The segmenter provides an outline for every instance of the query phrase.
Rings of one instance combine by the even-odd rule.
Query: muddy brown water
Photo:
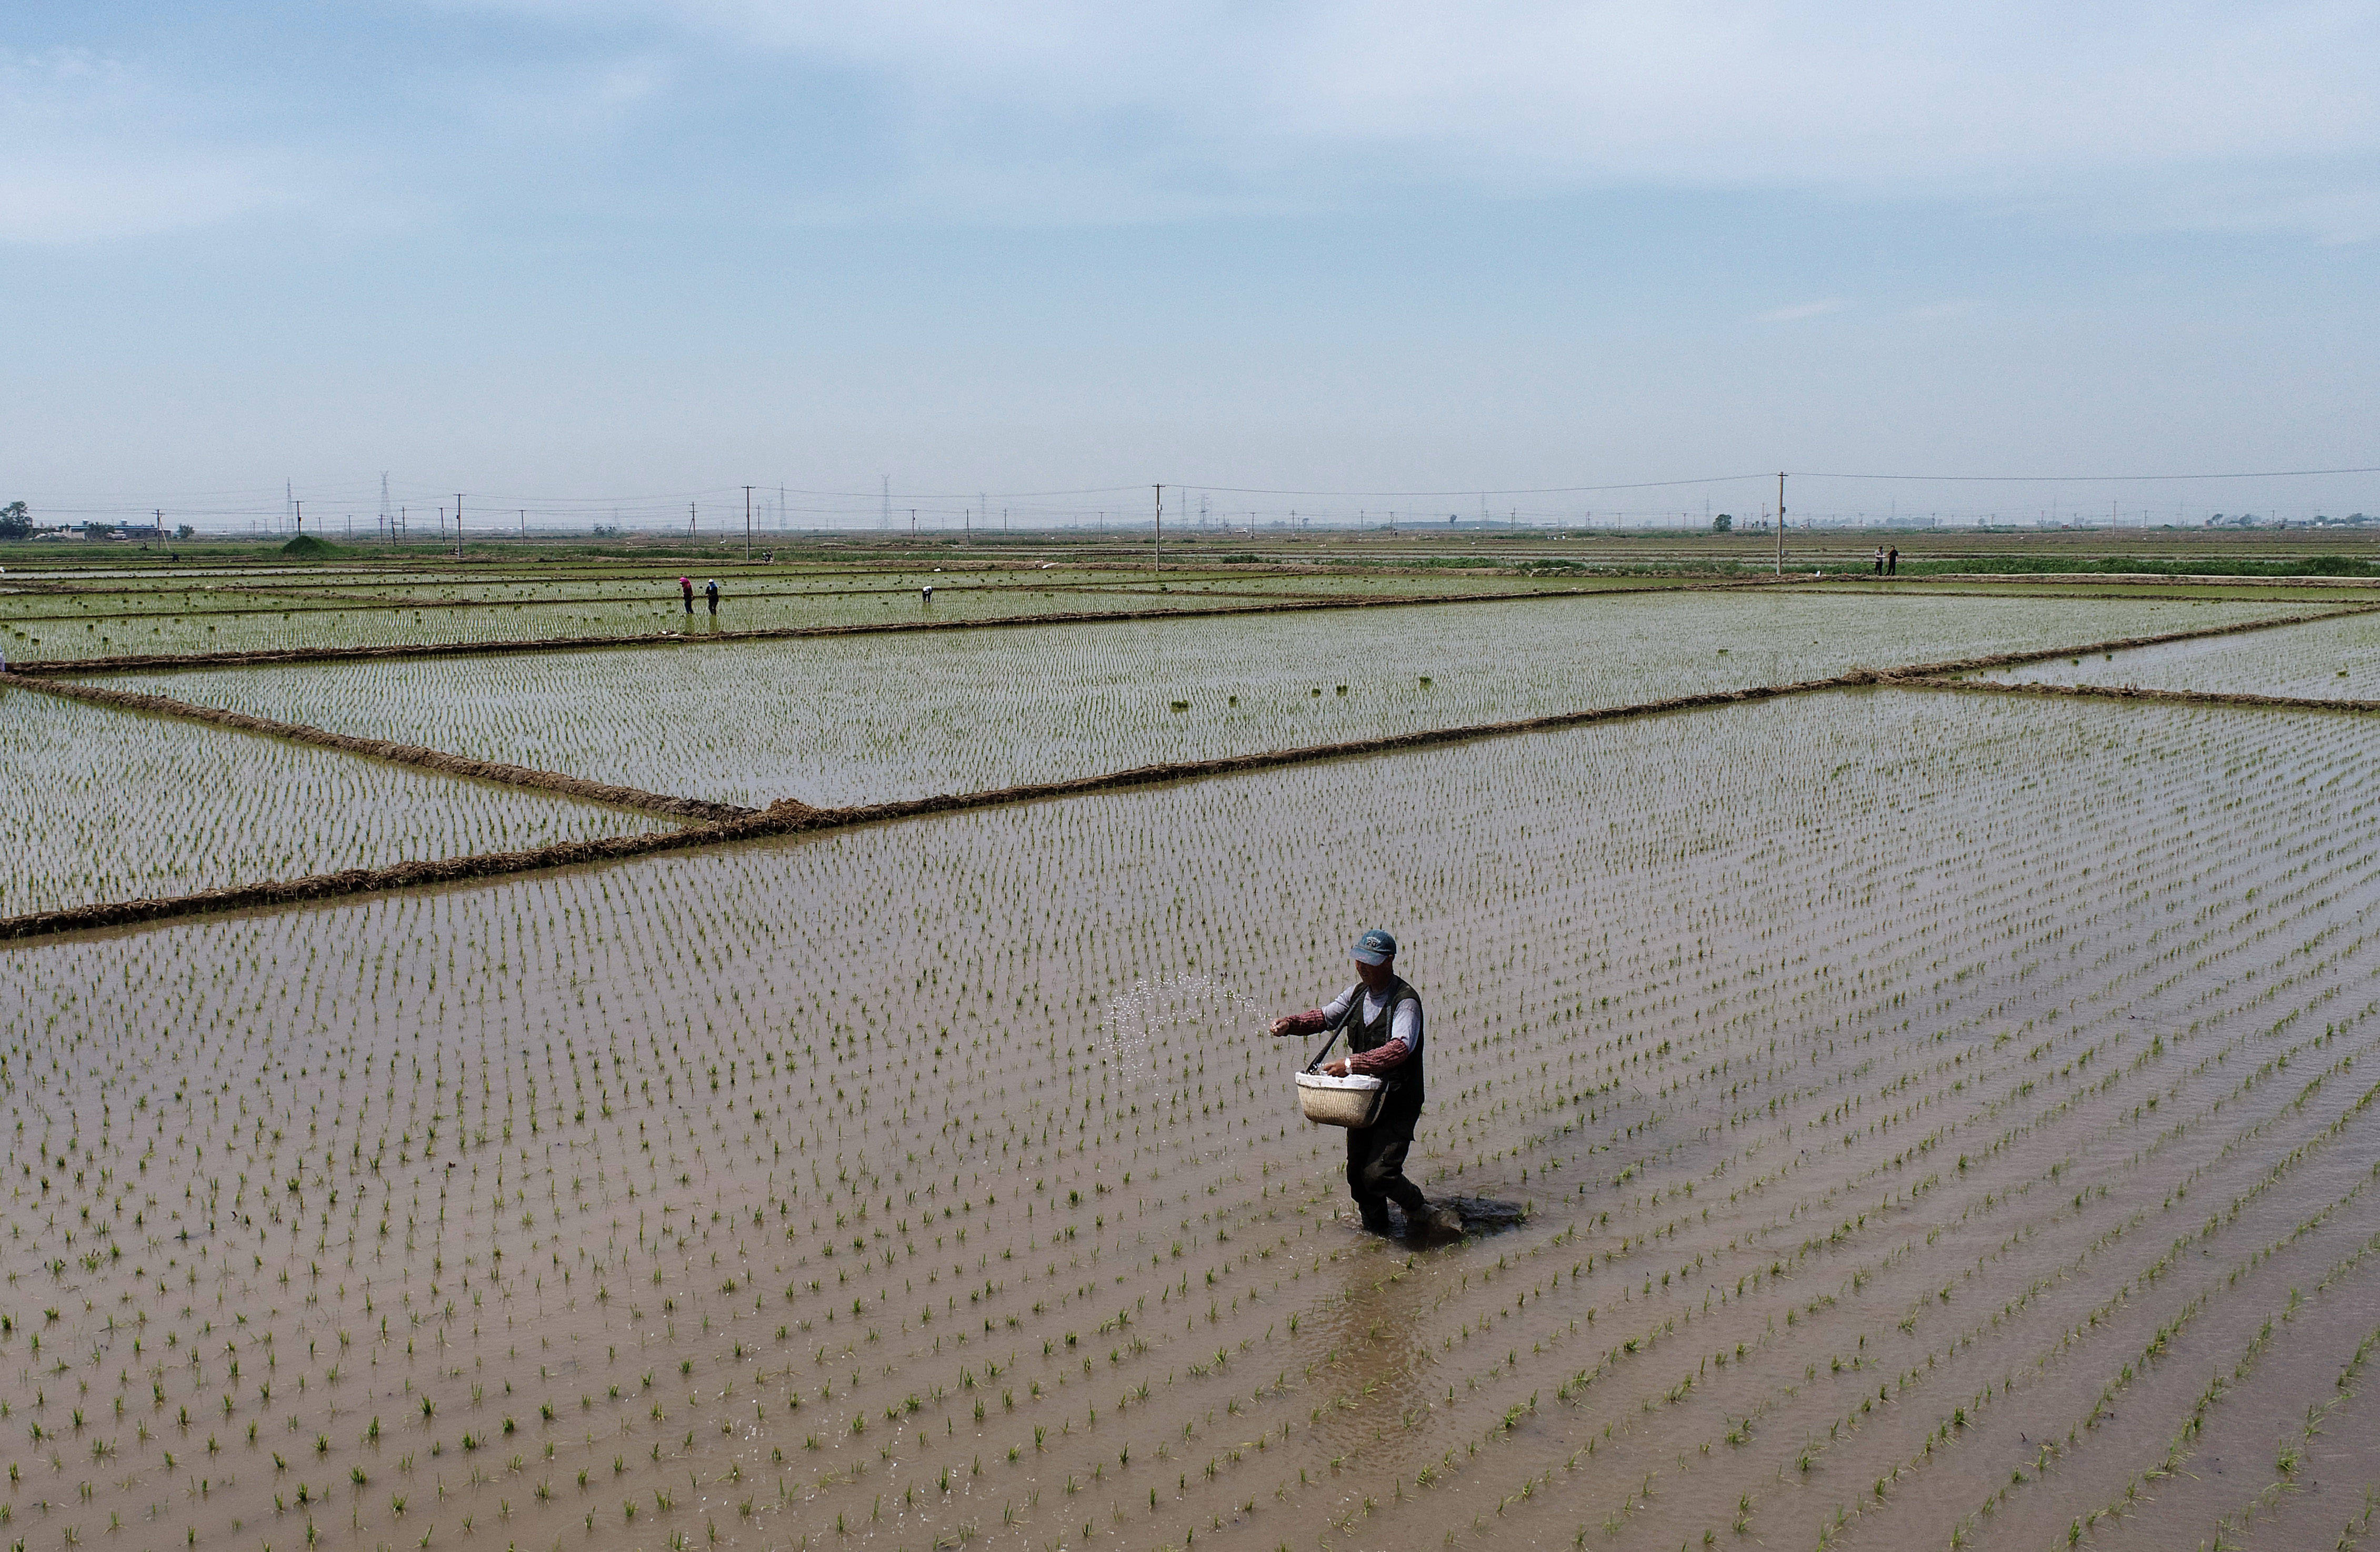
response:
[[[769,843],[445,891],[55,941],[0,952],[0,1119],[12,1139],[0,1351],[7,1535],[33,1546],[1916,1546],[2154,1545],[2328,1545],[2362,1509],[2380,1255],[2380,952],[2374,751],[2351,719],[1864,690]],[[1288,1078],[1301,1052],[1250,1033],[1246,1010],[1301,1008],[1340,989],[1349,937],[1390,923],[1429,1006],[1431,1101],[1414,1156],[1418,1179],[1511,1225],[1439,1249],[1368,1239],[1348,1222],[1338,1134],[1295,1120]],[[1110,1011],[1148,982],[1218,988],[1126,1061]]]

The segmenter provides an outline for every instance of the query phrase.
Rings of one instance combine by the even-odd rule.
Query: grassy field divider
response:
[[[1876,673],[1875,679],[1897,684],[2007,667],[2022,666],[2063,657],[2077,658],[2192,640],[2207,639],[2340,619],[2380,611],[2380,603],[2356,603],[2307,613],[2253,620],[2116,639],[2078,646],[1985,654],[1961,659],[1906,665]]]
[[[2051,697],[2111,699],[2203,707],[2364,713],[2380,712],[2380,699],[2287,697],[2246,692],[2214,692],[2106,685],[2057,685],[2041,683],[1981,681],[1941,676],[1922,676],[1897,680],[1896,684],[1910,687]]]
[[[899,634],[968,631],[1040,626],[1521,601],[1776,587],[1777,579],[1619,588],[1571,588],[1516,592],[1455,593],[1404,597],[1295,598],[1276,602],[1184,608],[1046,612],[970,620],[922,620],[844,624],[773,626],[750,629],[503,639],[491,641],[404,643],[371,646],[249,649],[174,654],[123,654],[77,659],[24,660],[11,664],[9,672],[31,677],[76,676],[97,673],[396,659],[431,658]]]
[[[221,912],[261,909],[498,877],[583,864],[622,861],[669,851],[692,849],[800,830],[806,819],[821,812],[785,799],[771,808],[743,818],[668,831],[565,843],[517,852],[487,853],[225,887],[187,895],[89,904],[0,918],[0,940],[30,939],[79,930],[124,927]]]
[[[128,609],[108,612],[17,615],[12,623],[73,623],[200,617],[210,620],[307,613],[494,611],[644,605],[674,613],[679,598],[673,583],[666,593],[657,589],[649,596],[502,599],[490,597],[437,598],[397,595],[352,600],[324,597],[323,588],[213,588],[217,596],[235,591],[261,598],[263,601],[235,608]],[[959,573],[957,580],[936,584],[948,596],[1006,596],[1012,592],[1148,595],[1158,579],[1138,586],[1084,581],[989,584],[966,582]],[[917,587],[905,585],[843,588],[741,587],[731,598],[736,603],[789,599],[842,600],[917,594]],[[1167,578],[1195,589],[1197,597],[1299,600],[1342,596],[1326,593],[1216,588],[1207,578]],[[122,596],[116,591],[55,589],[67,596]]]
[[[188,895],[97,903],[0,918],[0,941],[496,877],[796,834],[1532,734],[1851,688],[1957,684],[1948,674],[2229,634],[2369,612],[2376,606],[2358,606],[2319,615],[2236,624],[2036,651],[1999,653],[1888,670],[1856,668],[1827,678],[1706,692],[1644,702],[1200,760],[1168,762],[1085,777],[838,808],[820,808],[787,798],[759,811],[701,804],[719,817],[674,831],[565,843],[525,851],[483,854],[222,888]],[[6,676],[0,682],[136,710],[154,710],[368,754],[373,748],[409,751],[452,764],[409,761],[457,774],[509,770],[537,779],[544,790],[568,792],[576,778],[474,761],[409,746],[384,744],[100,686]],[[667,804],[696,803],[587,782],[580,790],[636,794]]]
[[[342,734],[307,724],[296,724],[164,697],[76,683],[40,679],[6,673],[0,681],[30,691],[124,710],[168,716],[253,734],[278,738],[451,776],[533,790],[672,818],[711,822],[745,818],[756,812],[751,808],[650,792],[507,763],[480,760],[419,746]]]

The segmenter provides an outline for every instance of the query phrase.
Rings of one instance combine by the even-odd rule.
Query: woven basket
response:
[[[1295,1075],[1300,1109],[1305,1119],[1319,1123],[1359,1130],[1376,1122],[1385,1098],[1386,1087],[1380,1078],[1366,1075],[1337,1077],[1304,1071]]]

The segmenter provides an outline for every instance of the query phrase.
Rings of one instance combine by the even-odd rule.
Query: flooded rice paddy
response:
[[[0,687],[0,830],[8,852],[0,867],[0,917],[87,903],[188,893],[240,883],[672,828],[672,823],[621,809],[405,769],[167,718],[127,714],[21,688]]]
[[[2224,638],[2172,643],[2076,660],[2067,658],[1994,673],[1990,678],[2022,683],[2120,685],[2161,689],[2320,698],[2380,699],[2380,616],[2365,614],[2313,623],[2286,631],[2259,635],[2249,640]]]
[[[30,1546],[802,1547],[2327,1546],[2370,1519],[2380,1231],[2372,1102],[2380,1093],[2380,757],[2362,720],[1870,689],[703,851],[480,885],[35,943],[0,952],[0,1121],[13,1139],[0,1328],[0,1534]],[[1253,1026],[1338,991],[1354,932],[1388,922],[1429,1009],[1430,1097],[1412,1169],[1492,1231],[1426,1250],[1358,1233],[1338,1179],[1342,1137],[1296,1119],[1288,1079],[1303,1050]]]
[[[1876,598],[1695,593],[1158,622],[509,657],[371,661],[109,675],[104,683],[349,734],[385,737],[655,791],[759,806],[783,797],[835,806],[1082,776],[1147,764],[1250,753],[1835,675],[1850,670],[2285,617],[2315,605],[2158,600],[2075,605],[2066,599]]]
[[[715,573],[698,565],[591,567],[547,576],[539,566],[495,575],[389,569],[329,569],[73,575],[0,581],[0,649],[18,660],[456,643],[986,621],[1020,616],[1251,607],[1305,599],[1540,591],[1526,578],[1275,575],[1111,572],[1070,566],[1044,572],[955,564],[949,569],[824,571],[746,565],[739,559],[718,566],[723,603],[714,617],[701,593]],[[683,607],[677,576],[691,575],[698,596],[691,615]],[[1557,582],[1564,589],[1597,585],[1591,580]]]

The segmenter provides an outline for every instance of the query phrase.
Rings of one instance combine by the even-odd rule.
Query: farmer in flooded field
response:
[[[1408,1234],[1456,1235],[1462,1231],[1461,1217],[1449,1206],[1433,1206],[1402,1171],[1425,1098],[1423,1009],[1416,991],[1395,973],[1396,940],[1377,928],[1363,934],[1352,950],[1359,979],[1327,1006],[1274,1019],[1269,1033],[1280,1036],[1344,1031],[1352,1054],[1321,1069],[1331,1076],[1369,1075],[1382,1079],[1387,1087],[1381,1111],[1372,1127],[1348,1130],[1347,1180],[1366,1231],[1390,1233],[1389,1201],[1402,1208]]]
[[[694,589],[690,576],[683,576],[678,579],[681,588],[685,612],[690,616],[693,612]]]

